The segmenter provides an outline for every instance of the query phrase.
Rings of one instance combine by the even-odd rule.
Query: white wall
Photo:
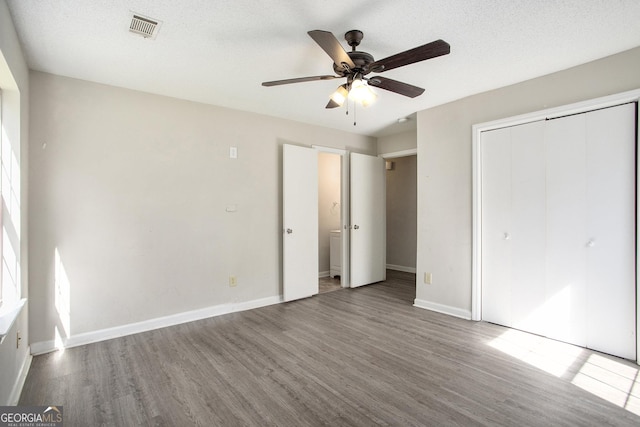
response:
[[[38,352],[51,349],[56,331],[70,338],[84,337],[75,343],[92,340],[104,330],[195,310],[267,299],[271,302],[281,294],[281,264],[282,144],[319,145],[375,154],[375,139],[293,122],[41,73],[31,72],[31,246],[31,333]],[[63,291],[69,284],[69,321],[57,313],[55,302],[56,251],[60,259],[57,282]],[[228,275],[237,275],[238,287],[228,287]],[[238,147],[238,159],[229,159],[229,146]],[[225,212],[229,205],[237,205],[237,212]]]
[[[426,272],[433,272],[433,285],[424,285],[419,279],[416,294],[416,304],[422,306],[466,317],[470,316],[471,301],[472,209],[471,143],[471,125],[563,105],[625,91],[640,88],[640,47],[597,61],[507,87],[476,95],[418,113],[418,250],[417,269],[419,278]]]
[[[16,254],[21,273],[18,285],[23,298],[28,296],[27,229],[27,201],[28,113],[29,79],[27,66],[5,1],[0,0],[0,88],[2,92],[2,121],[3,143],[9,143],[20,169],[20,218],[12,218],[13,227],[20,237],[16,243],[20,246]],[[22,311],[16,322],[9,332],[6,339],[0,346],[0,405],[16,404],[21,385],[21,375],[29,362],[28,342],[29,338],[28,305]],[[19,348],[15,348],[18,330],[22,337]],[[5,209],[4,222],[9,221]]]
[[[329,234],[330,230],[337,230],[341,229],[341,219],[340,215],[341,211],[341,156],[337,154],[322,152],[318,152],[319,193],[318,195],[319,211],[318,219],[319,247],[319,274],[328,275],[330,268],[330,247]]]

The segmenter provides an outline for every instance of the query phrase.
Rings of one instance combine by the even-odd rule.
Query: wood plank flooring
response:
[[[344,289],[307,299],[208,319],[34,357],[19,405],[64,405],[65,426],[129,426],[136,425],[181,426],[199,425],[206,426],[370,426],[374,425],[415,426],[493,425],[512,426],[640,425],[640,418],[628,409],[640,395],[637,364],[567,345],[569,355],[579,354],[566,369],[551,373],[495,347],[508,330],[488,323],[467,321],[413,307],[415,275],[388,271],[388,281],[356,289]],[[573,384],[593,358],[606,362],[599,365],[620,367],[621,382],[613,385],[624,392],[630,380],[637,390],[628,392],[625,401],[614,404]]]
[[[319,278],[319,293],[331,292],[342,289],[341,280],[339,276],[333,278],[329,277],[325,277]]]

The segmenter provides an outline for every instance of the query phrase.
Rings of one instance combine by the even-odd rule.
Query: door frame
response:
[[[386,160],[387,159],[405,157],[416,155],[418,154],[418,152],[417,148],[412,148],[414,149],[410,149],[392,152],[384,153],[379,154],[378,157],[381,157]]]
[[[593,110],[610,107],[631,102],[640,102],[640,89],[637,89],[612,95],[506,118],[493,121],[476,124],[472,126],[472,198],[473,217],[472,224],[472,292],[471,319],[477,321],[482,320],[481,304],[482,290],[482,236],[481,231],[482,219],[481,215],[482,199],[482,145],[482,132],[543,120],[587,112]],[[636,333],[637,359],[640,360],[640,317],[638,313],[640,306],[640,292],[636,291]],[[636,170],[636,225],[640,224],[640,174]],[[636,284],[640,282],[640,272],[638,268],[638,256],[640,252],[640,227],[636,226]],[[640,107],[635,111],[639,115],[636,119],[636,147],[640,133]],[[636,149],[637,161],[640,165],[640,150]]]
[[[341,280],[341,285],[344,289],[350,287],[350,238],[349,234],[350,228],[350,212],[349,208],[350,204],[349,193],[350,195],[349,166],[349,151],[345,149],[338,149],[324,146],[312,145],[311,147],[319,152],[323,152],[327,153],[336,154],[341,156],[341,195],[340,199],[341,207],[341,235],[342,239]]]

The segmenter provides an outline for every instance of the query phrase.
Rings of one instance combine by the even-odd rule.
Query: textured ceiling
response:
[[[427,108],[470,95],[564,69],[640,45],[640,0],[382,0],[237,0],[223,1],[201,0],[7,0],[31,69],[117,86],[289,119],[362,134],[380,136],[415,128],[415,119],[399,125],[397,119]],[[343,80],[318,81],[266,88],[260,85],[264,81],[333,73],[331,60],[306,33],[314,28],[330,31],[342,42],[346,30],[359,29],[365,33],[359,49],[379,59],[441,38],[451,44],[451,54],[386,72],[383,76],[426,88],[425,94],[413,99],[378,89],[378,100],[374,105],[357,111],[357,126],[353,127],[353,114],[346,118],[344,108],[325,110],[328,97]],[[131,11],[163,21],[154,41],[128,32]]]

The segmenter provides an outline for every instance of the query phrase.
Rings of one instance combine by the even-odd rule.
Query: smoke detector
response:
[[[161,25],[161,21],[147,17],[133,12],[131,22],[129,27],[129,31],[133,33],[141,36],[147,38],[155,39]]]

